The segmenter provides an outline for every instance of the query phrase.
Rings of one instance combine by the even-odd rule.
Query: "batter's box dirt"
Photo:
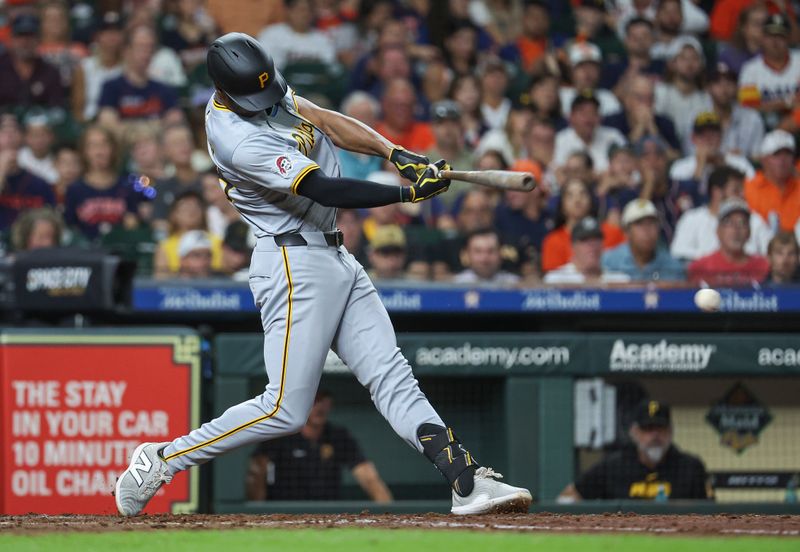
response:
[[[263,528],[324,528],[347,527],[399,528],[446,530],[580,533],[632,533],[637,534],[746,536],[800,536],[800,516],[720,515],[652,515],[617,514],[577,515],[553,514],[510,514],[461,517],[440,514],[396,515],[362,513],[358,515],[209,515],[205,514],[183,515],[147,515],[131,518],[113,516],[49,515],[0,516],[0,532],[23,533],[83,531],[95,532],[145,530]]]

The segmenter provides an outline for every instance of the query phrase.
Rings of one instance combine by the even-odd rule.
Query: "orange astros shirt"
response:
[[[770,222],[770,213],[774,212],[778,216],[780,229],[787,231],[793,231],[800,214],[800,179],[796,176],[789,180],[783,190],[767,179],[762,171],[758,171],[756,175],[745,183],[744,195],[747,202],[752,210],[762,216],[766,221]]]

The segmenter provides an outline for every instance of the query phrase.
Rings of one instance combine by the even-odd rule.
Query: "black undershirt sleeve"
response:
[[[368,208],[382,206],[407,200],[409,191],[407,187],[387,185],[361,180],[341,177],[335,178],[325,176],[320,170],[314,170],[305,175],[296,188],[297,194],[304,196],[324,206],[344,208]]]

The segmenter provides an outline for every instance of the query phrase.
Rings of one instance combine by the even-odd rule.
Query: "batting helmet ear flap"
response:
[[[275,67],[273,59],[262,45],[252,37],[243,33],[229,33],[214,41],[209,48],[207,56],[207,66],[209,74],[216,87],[223,91],[234,105],[244,111],[255,112],[268,109],[283,98],[288,88],[286,81]]]

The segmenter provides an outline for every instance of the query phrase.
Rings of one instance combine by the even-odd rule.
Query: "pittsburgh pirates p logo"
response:
[[[269,80],[269,76],[267,72],[262,72],[258,77],[261,90],[262,89],[264,89],[266,84]]]

